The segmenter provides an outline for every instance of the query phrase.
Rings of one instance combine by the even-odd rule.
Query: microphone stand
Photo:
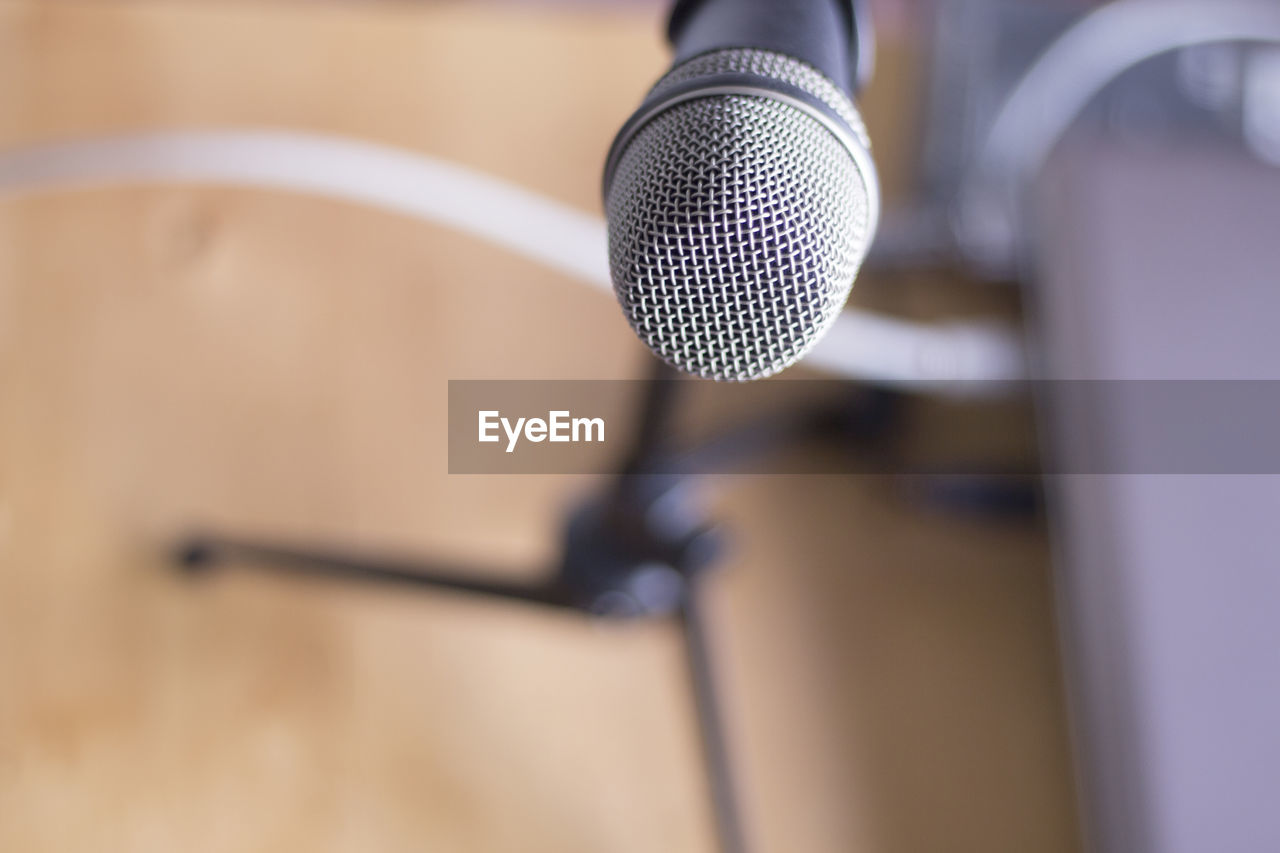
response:
[[[895,452],[887,444],[902,416],[900,393],[863,387],[854,397],[766,415],[678,450],[667,445],[679,394],[696,383],[682,381],[674,369],[655,359],[650,376],[643,384],[636,429],[617,473],[598,495],[569,514],[563,530],[561,557],[537,582],[499,581],[499,573],[481,568],[212,535],[190,536],[176,550],[177,563],[187,572],[198,575],[230,563],[246,563],[253,569],[297,576],[374,583],[491,598],[602,619],[666,619],[681,631],[708,789],[721,853],[748,853],[718,689],[710,632],[701,603],[706,594],[705,576],[722,549],[720,529],[709,521],[691,494],[693,480],[703,472],[733,469],[738,461],[765,454],[776,448],[814,440],[827,440],[872,451],[887,473],[895,471]],[[1022,514],[1034,505],[991,499],[981,488],[987,479],[978,477],[958,499],[935,495],[934,502],[974,511]],[[996,483],[995,497],[1007,497],[1008,487]]]
[[[664,442],[681,384],[674,369],[658,361],[645,384],[636,433],[620,470],[603,493],[571,514],[565,526],[561,559],[542,581],[527,583],[485,579],[486,573],[466,567],[212,535],[192,536],[181,544],[176,555],[180,566],[190,573],[202,573],[229,563],[246,563],[256,569],[292,575],[374,583],[483,596],[608,619],[668,619],[682,631],[707,780],[721,853],[747,853],[717,688],[709,631],[700,600],[705,594],[703,576],[719,552],[720,534],[688,497],[689,478],[663,464]]]

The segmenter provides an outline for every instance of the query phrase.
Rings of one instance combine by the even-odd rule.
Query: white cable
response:
[[[349,201],[393,211],[476,235],[583,281],[609,288],[603,225],[599,219],[460,165],[384,146],[316,134],[267,131],[222,131],[158,133],[87,139],[52,144],[0,154],[0,195],[141,182],[184,182],[240,185],[292,191]]]
[[[801,363],[824,371],[913,390],[957,396],[986,396],[1005,394],[1028,373],[1020,342],[1007,326],[981,322],[957,322],[929,325],[858,311],[844,310],[821,341]]]
[[[370,143],[314,134],[266,131],[222,131],[157,133],[71,141],[0,153],[0,196],[141,182],[184,182],[240,185],[293,191],[361,203],[445,225],[503,247],[611,293],[605,224],[596,217],[457,164]],[[1011,330],[970,325],[923,325],[855,311],[845,311],[805,362],[846,377],[892,383],[1010,380],[1024,374],[1021,346]]]
[[[1020,194],[1028,181],[1040,172],[1052,151],[1087,105],[1110,83],[1126,71],[1154,56],[1197,45],[1233,41],[1280,41],[1280,5],[1271,0],[1117,0],[1084,16],[1051,44],[1024,75],[1003,104],[963,185],[959,210],[963,241],[982,261],[1007,269],[1019,215]]]

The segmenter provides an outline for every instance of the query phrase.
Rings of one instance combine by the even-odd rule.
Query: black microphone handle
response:
[[[856,86],[857,17],[855,0],[676,0],[669,20],[668,36],[675,51],[675,65],[707,51],[731,48],[755,48],[785,54],[815,67],[852,97]]]

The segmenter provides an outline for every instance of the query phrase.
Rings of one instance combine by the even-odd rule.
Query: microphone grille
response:
[[[838,86],[814,67],[787,55],[758,49],[745,48],[715,51],[695,56],[675,67],[656,83],[649,92],[650,97],[697,78],[725,74],[748,74],[792,85],[813,95],[842,118],[857,135],[864,147],[870,148],[870,141],[862,119],[854,105]]]
[[[617,297],[632,328],[659,357],[687,373],[718,380],[750,380],[774,374],[800,359],[834,321],[846,299],[869,242],[873,216],[870,183],[843,142],[816,117],[784,100],[746,94],[710,94],[678,102],[658,113],[637,130],[620,153],[606,195],[611,271]],[[860,137],[866,134],[851,102],[822,74],[795,59],[757,50],[732,50],[700,55],[677,67],[656,85],[654,92],[706,75],[745,72],[786,82],[831,105]]]

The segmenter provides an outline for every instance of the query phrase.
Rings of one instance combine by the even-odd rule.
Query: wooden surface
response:
[[[436,555],[532,570],[552,557],[562,508],[595,485],[589,478],[447,476],[444,389],[448,377],[631,377],[642,359],[610,299],[467,237],[358,207],[261,191],[190,187],[125,187],[0,201],[0,850],[708,852],[712,839],[679,648],[664,625],[609,627],[504,606],[228,574],[192,585],[170,574],[163,549],[189,523]],[[752,831],[761,851],[1067,851],[1077,847],[1042,533],[1023,524],[954,518],[917,509],[875,478],[733,478],[714,484],[721,515],[736,529],[734,553],[714,583],[713,611]],[[129,130],[247,125],[323,130],[391,143],[471,165],[591,211],[609,137],[665,62],[655,15],[463,7],[0,3],[0,150],[49,139]]]

